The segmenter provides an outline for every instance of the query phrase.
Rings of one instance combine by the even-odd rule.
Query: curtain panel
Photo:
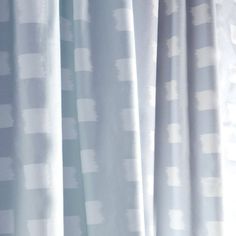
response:
[[[0,0],[0,235],[5,236],[221,236],[223,222],[222,211],[222,184],[220,158],[218,79],[216,19],[216,9],[221,9],[224,1],[202,0],[60,0]],[[235,43],[236,27],[233,34]]]

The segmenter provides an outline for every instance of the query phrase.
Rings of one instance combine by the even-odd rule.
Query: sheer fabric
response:
[[[225,9],[235,8],[235,2],[206,0],[112,0],[108,1],[78,0],[15,0],[0,0],[0,235],[7,236],[195,236],[221,236],[223,226],[221,160],[219,109],[224,102],[224,96],[219,94],[218,80],[224,71],[228,54],[224,49],[225,41],[230,42],[229,51],[235,46],[236,24],[233,16],[230,28],[232,38],[226,40],[221,32],[229,16]],[[222,52],[222,64],[218,64],[217,52]],[[235,62],[232,58],[230,72],[235,73]]]

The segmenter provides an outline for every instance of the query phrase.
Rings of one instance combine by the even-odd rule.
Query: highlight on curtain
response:
[[[236,178],[236,38],[236,1],[232,0],[52,0],[0,0],[0,236],[234,236],[236,232],[235,221],[236,211],[234,183]]]

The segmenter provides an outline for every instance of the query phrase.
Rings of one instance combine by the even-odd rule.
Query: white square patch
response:
[[[133,31],[134,29],[133,17],[133,13],[131,9],[124,8],[122,9],[118,9],[114,10],[113,15],[115,19],[115,26],[116,30],[121,31]]]
[[[168,142],[171,143],[181,143],[182,139],[180,131],[181,129],[180,124],[176,123],[171,123],[173,124],[169,124],[167,127],[168,137]]]
[[[215,92],[215,91],[210,90],[206,90],[204,91],[196,92],[197,105],[197,109],[200,111],[203,111],[216,109],[217,105],[216,97]]]
[[[208,4],[204,3],[199,5],[198,5],[194,7],[192,7],[191,14],[192,12],[193,21],[193,25],[198,25],[205,24],[211,22],[211,17],[210,15],[209,8]]]
[[[14,121],[12,115],[12,108],[10,104],[2,104],[4,105],[0,105],[0,128],[8,128],[13,126]]]
[[[166,97],[167,101],[173,101],[178,99],[178,95],[177,82],[176,80],[172,80],[170,81],[165,83],[166,93]]]
[[[208,231],[207,236],[223,236],[223,222],[221,221],[210,221],[206,223],[207,233]]]
[[[27,221],[27,225],[29,233],[29,236],[45,236],[52,235],[52,224],[50,220],[44,219],[38,219],[36,220],[29,220]]]
[[[173,209],[169,210],[169,225],[171,229],[178,230],[184,230],[185,228],[185,226],[183,218],[183,212],[181,210],[177,209]]]
[[[129,158],[131,159],[126,159],[122,162],[124,163],[125,177],[127,181],[140,181],[142,177],[141,168],[141,163],[139,163],[139,159],[133,158],[134,159]]]
[[[179,55],[180,53],[179,44],[179,40],[177,36],[172,36],[174,37],[169,38],[166,43],[168,48],[168,57],[174,57]]]
[[[98,170],[98,166],[96,162],[96,154],[94,150],[92,149],[83,149],[85,150],[81,150],[81,156],[82,172],[85,173],[90,173],[97,172]]]
[[[78,99],[77,101],[78,117],[78,121],[81,122],[93,122],[97,121],[97,116],[95,108],[96,104],[94,100],[92,99],[87,99],[83,98],[85,99]]]
[[[0,51],[0,66],[1,64],[0,71],[0,76],[9,75],[10,73],[9,55],[9,53],[5,51]]]
[[[170,166],[172,167],[166,167],[167,181],[168,186],[178,187],[181,186],[180,176],[179,169],[179,168],[175,166]]]
[[[12,210],[0,210],[0,234],[13,234],[15,233],[14,224],[14,211]]]
[[[44,59],[42,54],[37,53],[33,53],[31,54],[25,54],[19,55],[18,59],[19,65],[19,75],[20,79],[41,78],[45,78],[46,74],[46,69],[44,63],[45,59]]]
[[[36,0],[38,1],[32,0],[17,0],[17,5],[19,16],[17,20],[20,22],[18,23],[47,23],[48,18],[47,17],[47,10],[48,2],[45,0]]]
[[[221,197],[222,195],[222,187],[221,180],[220,178],[212,177],[205,177],[201,179],[202,187],[202,192],[203,196],[208,197]]]
[[[50,133],[50,118],[48,112],[48,110],[43,108],[35,108],[31,109],[27,109],[23,110],[22,117],[23,115],[23,122],[24,130],[26,134],[39,133]]]
[[[163,0],[165,1],[166,9],[166,14],[169,15],[170,15],[178,11],[179,6],[178,5],[177,0]]]
[[[200,135],[201,149],[204,154],[220,153],[219,152],[219,135],[215,133],[206,133],[208,134],[204,134]]]
[[[12,158],[6,157],[0,157],[0,181],[6,181],[13,180],[14,178],[14,173],[12,167]]]
[[[104,218],[102,212],[102,203],[99,201],[87,201],[85,202],[86,210],[87,224],[89,225],[93,225],[102,224],[104,222]]]
[[[73,16],[74,20],[80,20],[89,22],[90,21],[89,10],[89,1],[87,0],[73,0]]]
[[[154,17],[158,17],[158,1],[156,0],[152,0],[152,14]]]
[[[124,58],[122,59],[117,59],[115,65],[117,69],[118,73],[118,80],[123,81],[130,81],[135,80],[136,76],[136,64],[134,59],[130,58]]]
[[[214,48],[210,47],[204,47],[202,48],[196,49],[195,53],[197,62],[197,67],[199,68],[203,68],[214,65],[216,60],[215,53],[215,52]]]
[[[32,164],[24,165],[24,171],[25,183],[26,189],[40,189],[49,188],[51,184],[51,179],[50,168],[48,164],[40,163],[38,164]]]
[[[92,71],[92,67],[90,54],[90,50],[87,48],[76,48],[74,52],[74,57],[75,71],[85,71],[90,72]]]

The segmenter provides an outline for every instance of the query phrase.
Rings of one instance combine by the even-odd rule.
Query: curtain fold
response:
[[[188,23],[189,25],[189,5],[188,1],[182,1],[179,3],[173,1],[173,5],[170,1],[159,1],[158,28],[157,66],[156,85],[156,114],[155,145],[156,149],[155,156],[155,213],[156,235],[172,235],[175,230],[183,235],[194,235],[192,231],[192,212],[194,208],[191,201],[192,200],[191,187],[195,188],[192,184],[192,174],[190,169],[191,155],[190,145],[191,139],[190,131],[191,129],[189,113],[189,107],[191,110],[191,105],[189,105],[189,86],[190,81],[189,74],[189,61],[191,57],[189,54]]]
[[[20,0],[15,2],[5,1],[1,1],[8,3],[11,7],[11,11],[13,23],[13,39],[12,50],[13,62],[11,66],[13,70],[9,78],[14,84],[12,109],[13,129],[13,155],[7,158],[13,158],[12,165],[14,169],[14,173],[12,177],[14,179],[13,200],[14,211],[9,212],[7,216],[2,216],[3,220],[8,218],[14,221],[15,235],[45,235],[49,234],[61,236],[64,230],[63,225],[63,186],[62,141],[61,92],[61,88],[60,37],[59,1],[41,1],[37,2]],[[10,233],[13,228],[7,228],[5,233]],[[10,164],[7,168],[11,168]]]
[[[235,132],[235,123],[236,119],[235,106],[236,99],[235,94],[235,64],[236,66],[235,47],[236,41],[235,34],[236,18],[234,13],[236,9],[236,6],[233,1],[221,2],[223,1],[217,1],[216,8],[216,21],[218,26],[216,29],[217,41],[217,45],[219,49],[218,54],[219,59],[218,64],[219,86],[219,95],[221,113],[220,120],[220,128],[222,135],[222,153],[224,158],[222,160],[222,169],[224,196],[223,200],[224,226],[225,235],[235,235],[236,231],[234,220],[236,211],[236,207],[234,203],[236,191],[231,187],[234,181],[235,177],[235,143],[236,139]]]
[[[7,236],[163,236],[221,236],[223,221],[221,205],[222,197],[221,185],[220,144],[218,112],[217,63],[215,0],[112,0],[108,1],[76,0],[0,0],[0,235]]]

